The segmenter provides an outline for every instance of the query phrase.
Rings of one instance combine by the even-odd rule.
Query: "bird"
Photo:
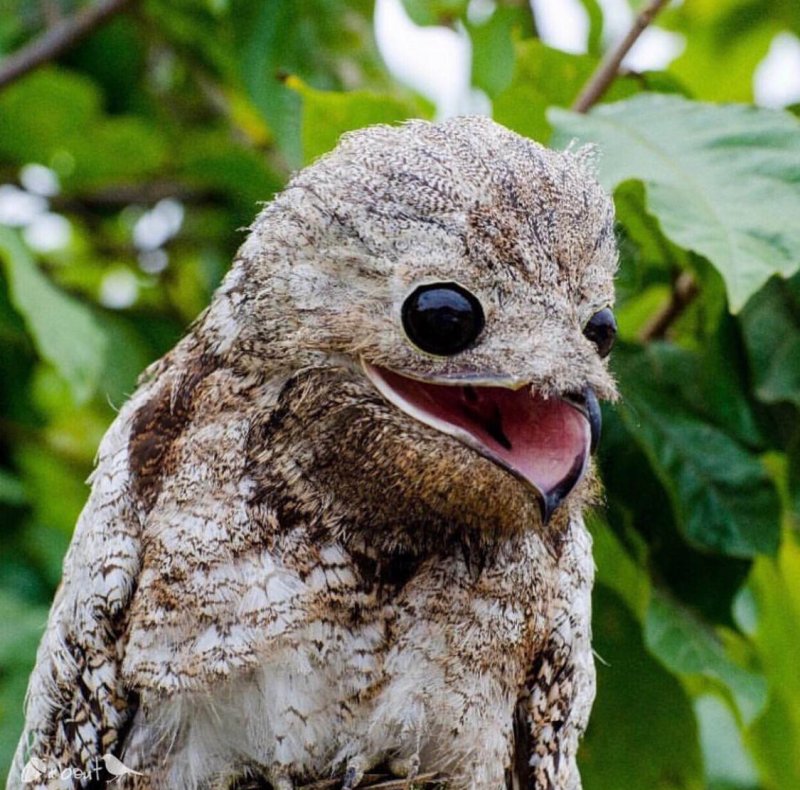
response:
[[[382,776],[443,782],[449,790],[580,790],[576,753],[596,694],[591,634],[592,553],[583,513],[600,502],[601,488],[593,457],[600,431],[600,402],[618,397],[608,357],[616,333],[613,281],[618,259],[612,200],[596,180],[596,152],[577,146],[555,152],[482,116],[368,127],[344,135],[334,150],[297,173],[259,213],[210,304],[173,349],[147,369],[100,444],[89,497],[76,526],[28,689],[24,730],[8,786],[21,788],[20,769],[33,758],[45,765],[80,766],[109,754],[127,768],[116,784],[133,790],[334,787],[352,790]]]
[[[129,768],[116,757],[112,754],[105,754],[100,758],[103,760],[104,766],[109,775],[116,778],[122,777],[128,775],[135,775],[142,776],[142,773]]]

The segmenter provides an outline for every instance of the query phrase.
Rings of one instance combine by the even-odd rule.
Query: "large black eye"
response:
[[[474,295],[455,283],[449,282],[419,286],[405,301],[402,308],[402,319],[404,330],[411,341],[422,350],[435,355],[448,356],[462,351],[474,342],[484,327],[484,314],[480,303]]]
[[[592,316],[584,329],[584,335],[592,342],[596,345],[598,352],[601,357],[606,357],[610,352],[614,344],[616,338],[617,326],[614,316],[610,308],[604,308]]]

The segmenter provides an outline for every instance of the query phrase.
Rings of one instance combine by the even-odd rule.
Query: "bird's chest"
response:
[[[180,683],[184,690],[164,696],[162,689],[142,690],[143,713],[135,723],[128,746],[151,756],[157,744],[170,743],[169,780],[173,786],[188,786],[186,776],[226,775],[237,766],[252,765],[300,777],[323,776],[353,754],[422,749],[422,754],[457,753],[456,738],[465,756],[481,749],[487,731],[495,734],[495,752],[504,753],[514,707],[536,647],[557,617],[552,605],[562,599],[567,609],[574,568],[566,575],[545,556],[538,539],[527,538],[492,569],[475,576],[459,558],[426,562],[393,596],[383,597],[366,587],[355,568],[345,564],[339,549],[328,548],[324,563],[302,574],[263,556],[248,573],[241,593],[222,597],[211,640],[205,632],[185,645]],[[155,646],[142,655],[158,658]],[[222,666],[225,677],[213,675]]]
[[[143,710],[137,717],[128,742],[128,754],[133,762],[152,760],[159,744],[170,743],[170,754],[163,756],[171,786],[205,786],[203,777],[233,775],[245,765],[273,772],[278,769],[295,776],[314,776],[324,773],[363,720],[371,696],[380,684],[387,644],[384,625],[376,620],[357,626],[347,626],[320,617],[297,628],[273,642],[270,649],[259,657],[257,666],[216,683],[209,683],[202,692],[178,693],[166,698],[143,693]]]

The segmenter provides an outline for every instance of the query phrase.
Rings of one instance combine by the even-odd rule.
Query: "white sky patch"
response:
[[[437,26],[419,27],[407,16],[400,0],[377,0],[375,8],[375,35],[379,50],[389,70],[397,79],[433,102],[437,108],[437,116],[443,118],[470,112],[473,102],[470,80],[471,64],[471,44],[467,33]]]
[[[467,18],[470,23],[479,25],[483,24],[491,18],[497,6],[496,0],[470,0],[467,9]]]
[[[33,163],[24,165],[21,169],[19,176],[20,182],[25,189],[32,193],[45,197],[52,197],[58,194],[60,190],[59,180],[57,174],[51,169],[40,164]]]
[[[603,11],[603,37],[604,45],[608,46],[621,39],[630,27],[633,19],[633,12],[627,0],[597,0]]]
[[[637,72],[665,69],[673,60],[681,54],[686,44],[685,37],[680,34],[652,26],[644,31],[623,60],[622,66]]]
[[[179,232],[184,216],[184,207],[178,200],[167,198],[161,200],[150,210],[141,215],[134,225],[133,232],[133,242],[136,248],[142,251],[149,251],[157,249]]]
[[[141,269],[148,274],[157,274],[163,271],[167,268],[169,261],[168,253],[163,249],[157,249],[141,252],[138,257],[138,262]]]
[[[50,212],[46,212],[36,216],[24,229],[23,236],[29,247],[36,252],[43,253],[53,252],[67,247],[72,237],[72,228],[68,219],[62,215]]]
[[[103,306],[113,309],[122,309],[132,306],[138,298],[139,286],[136,276],[129,269],[118,268],[110,270],[104,277],[100,285],[99,301]]]
[[[531,0],[542,41],[550,46],[570,53],[585,53],[588,47],[589,17],[579,0]],[[682,52],[685,46],[684,36],[651,25],[641,35],[623,61],[622,67],[636,71],[642,71],[663,69]],[[625,0],[599,0],[604,15],[603,44],[606,49],[619,42],[633,23],[633,12]]]
[[[583,53],[587,52],[589,29],[589,20],[587,12],[578,0],[532,0],[531,5],[534,12],[537,26],[541,40],[551,47],[572,53]]]
[[[29,224],[39,215],[47,211],[48,203],[46,199],[38,195],[34,195],[11,184],[2,184],[0,188],[0,224],[16,227],[23,227]]]
[[[787,32],[780,32],[772,41],[768,54],[756,69],[753,80],[755,100],[758,105],[771,108],[781,108],[800,101],[800,39],[794,34]]]

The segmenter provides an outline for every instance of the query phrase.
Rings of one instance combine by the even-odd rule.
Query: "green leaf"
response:
[[[750,366],[757,397],[764,402],[771,404],[786,402],[800,407],[800,277],[794,277],[789,282],[775,278],[750,300],[741,315],[741,322],[751,364]]]
[[[472,84],[486,92],[490,97],[494,97],[509,86],[513,77],[515,61],[515,50],[512,35],[513,30],[523,24],[523,15],[527,13],[523,8],[502,6],[496,8],[490,18],[481,24],[466,23],[472,42]]]
[[[467,0],[402,0],[406,12],[414,23],[421,26],[440,25],[449,25],[466,14],[468,4]]]
[[[84,77],[49,68],[32,73],[0,94],[0,154],[20,162],[48,162],[54,151],[64,148],[65,142],[78,134],[91,134],[86,124],[100,113],[100,94],[93,82]]]
[[[758,790],[759,785],[756,770],[746,748],[738,722],[729,707],[717,696],[710,694],[703,694],[695,700],[694,706],[700,732],[700,741],[703,753],[706,776],[710,783],[707,790]]]
[[[281,46],[287,31],[293,28],[295,15],[289,3],[283,0],[266,3],[240,2],[234,12],[234,19],[240,32],[239,56],[243,82],[254,103],[273,130],[291,167],[300,165],[301,150],[298,132],[300,103],[297,97],[284,85],[280,79],[293,64],[292,51]]]
[[[604,21],[604,16],[603,9],[598,0],[581,0],[581,3],[584,7],[587,13],[589,21],[588,52],[598,56],[602,54],[602,45]]]
[[[649,578],[644,568],[639,565],[623,547],[621,543],[604,519],[592,511],[587,518],[587,524],[593,539],[592,553],[597,571],[596,581],[616,593],[638,620],[643,621],[648,608],[651,591]]]
[[[391,96],[377,94],[369,91],[336,92],[316,90],[293,76],[286,83],[302,97],[302,137],[303,159],[307,164],[333,148],[343,133],[369,125],[380,123],[393,123],[415,117],[427,117],[430,109],[420,102],[405,101]]]
[[[101,111],[101,98],[97,86],[86,78],[62,70],[49,69],[29,75],[0,96],[0,155],[21,164],[32,162],[51,164],[59,159],[69,163],[61,174],[64,191],[94,188],[121,180],[140,181],[157,172],[167,159],[167,146],[153,123],[141,117],[127,116],[104,116]]]
[[[25,504],[27,499],[24,487],[21,481],[16,477],[5,470],[0,469],[0,503],[9,505],[18,506]]]
[[[593,643],[597,656],[597,696],[587,732],[579,752],[584,790],[699,790],[703,787],[701,762],[695,721],[689,700],[677,680],[669,675],[644,649],[638,624],[620,601],[602,585],[597,585],[594,596]]]
[[[669,71],[682,81],[692,93],[709,101],[746,102],[753,100],[753,72],[768,51],[771,40],[778,29],[773,22],[749,30],[747,36],[736,39],[722,35],[718,29],[697,30],[688,35],[686,49],[669,67]],[[715,79],[709,81],[708,74],[715,73]]]
[[[800,675],[797,668],[797,646],[800,642],[800,547],[795,534],[787,531],[777,558],[759,558],[754,565],[748,588],[754,600],[757,624],[753,638],[769,684],[769,705],[763,716],[756,722],[748,735],[766,788],[800,788]]]
[[[76,161],[75,170],[64,180],[65,187],[84,190],[117,182],[132,182],[145,180],[148,175],[157,173],[167,159],[167,148],[163,138],[152,125],[139,118],[131,117],[117,117],[96,120],[86,119],[92,126],[90,133],[84,132],[69,141],[70,150]]]
[[[669,494],[677,522],[688,539],[698,545],[735,557],[750,557],[762,552],[772,553],[777,549],[780,505],[776,491],[759,458],[746,450],[739,442],[695,413],[681,394],[681,381],[674,381],[666,374],[671,366],[663,364],[672,352],[662,345],[656,344],[642,351],[628,352],[621,348],[616,351],[613,366],[619,376],[622,397],[618,412],[630,433],[648,457],[654,471]]]
[[[736,333],[733,318],[725,314],[711,337],[704,337],[699,350],[693,351],[668,343],[653,344],[648,353],[657,370],[658,381],[663,388],[699,416],[722,430],[743,445],[752,449],[763,449],[763,439],[758,429],[747,395],[749,382],[747,369],[742,360],[742,349]]]
[[[294,75],[318,89],[341,90],[357,79],[359,86],[383,89],[385,71],[378,66],[379,59],[371,35],[371,26],[362,14],[371,4],[362,0],[309,0],[299,3],[294,0],[233,0],[230,17],[235,31],[234,54],[237,60],[241,79],[253,103],[274,132],[285,160],[292,169],[302,164],[300,130],[301,100],[285,83],[286,76]]]
[[[672,672],[679,675],[698,675],[722,684],[731,694],[744,721],[749,724],[762,712],[767,700],[767,684],[763,677],[735,664],[726,653],[723,642],[704,624],[685,608],[656,591],[651,599],[645,622],[644,637],[648,649]]]
[[[609,189],[628,179],[641,179],[647,186],[649,210],[658,218],[666,235],[677,243],[706,257],[724,277],[732,311],[737,311],[775,272],[787,276],[800,269],[800,188],[800,122],[789,114],[737,105],[717,106],[689,101],[677,96],[642,95],[622,102],[596,107],[587,117],[553,108],[547,116],[557,129],[556,143],[563,147],[575,138],[601,146],[600,180]]]
[[[4,777],[5,767],[10,765],[23,725],[23,703],[29,675],[32,669],[37,645],[47,620],[47,609],[39,606],[34,606],[6,590],[0,590],[0,620],[3,624],[3,638],[0,642],[0,782]]]
[[[787,478],[787,487],[788,509],[796,524],[800,522],[800,430],[796,430],[794,436],[790,438],[790,443],[788,451]]]
[[[276,175],[270,172],[262,155],[231,140],[227,130],[218,129],[196,131],[187,137],[179,150],[182,175],[193,185],[219,192],[242,208],[243,221],[250,221],[259,201],[267,201],[283,185]]]
[[[709,2],[695,0],[663,15],[660,21],[683,35],[685,42],[684,50],[669,66],[669,71],[681,80],[693,94],[706,100],[721,101],[753,101],[753,72],[767,53],[772,37],[782,28],[775,2],[768,10],[763,0],[713,0]],[[711,73],[715,79],[708,79]]]
[[[493,116],[495,120],[519,133],[546,144],[551,135],[551,127],[546,117],[547,108],[554,105],[566,107],[572,103],[583,85],[597,66],[597,59],[591,56],[571,54],[545,46],[539,40],[529,39],[518,43],[516,49],[516,64],[511,84],[493,100]],[[617,78],[605,99],[611,100],[623,98],[639,90],[638,84],[631,78]]]
[[[39,269],[16,233],[7,228],[0,227],[0,256],[5,264],[6,275],[8,279],[11,301],[22,316],[41,357],[52,364],[69,384],[76,403],[84,402],[93,394],[104,366],[105,338],[86,307],[52,285]]]

